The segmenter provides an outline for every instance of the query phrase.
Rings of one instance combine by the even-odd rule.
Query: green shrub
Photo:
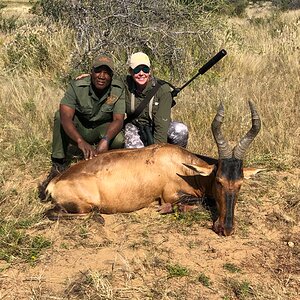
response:
[[[16,16],[5,17],[2,12],[1,10],[7,6],[7,5],[0,1],[0,32],[5,33],[10,33],[17,28],[17,22],[19,18]]]
[[[282,10],[290,10],[299,9],[300,7],[300,1],[298,0],[271,0],[270,2],[276,7]],[[263,5],[267,2],[264,0],[254,0],[251,2],[259,4]]]
[[[189,271],[186,267],[178,265],[179,264],[171,265],[171,264],[167,266],[168,276],[171,277],[180,277],[187,276],[189,275]]]
[[[28,31],[21,33],[22,32],[17,33],[14,40],[8,45],[7,54],[8,61],[6,63],[7,66],[17,66],[25,71],[32,68],[43,69],[47,68],[51,68],[51,62],[49,58],[49,52],[47,46],[44,42],[44,38],[42,34],[38,32],[29,32]]]
[[[249,4],[250,0],[214,0],[210,1],[202,0],[179,0],[179,4],[180,3],[187,5],[195,5],[200,6],[206,11],[212,11],[220,14],[233,15],[238,15],[238,16],[242,15]]]
[[[300,1],[298,0],[272,0],[273,5],[274,5],[283,10],[295,9],[299,9],[300,7]]]

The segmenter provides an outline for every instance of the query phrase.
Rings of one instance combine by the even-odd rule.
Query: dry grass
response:
[[[5,0],[0,2],[5,5],[7,6],[3,9],[3,13],[8,17],[11,16],[16,15],[22,19],[28,18],[29,12],[30,7],[31,9],[32,4],[27,0],[20,0],[16,1],[10,0]]]
[[[192,131],[191,148],[202,153],[210,154],[213,146],[209,126],[218,103],[222,100],[226,106],[224,131],[227,135],[229,140],[236,141],[244,134],[249,127],[250,122],[249,111],[247,104],[248,99],[254,101],[261,115],[263,124],[262,130],[252,146],[249,155],[250,159],[255,155],[256,159],[267,155],[279,160],[284,164],[287,159],[289,165],[299,166],[300,142],[300,131],[299,122],[300,112],[298,103],[299,99],[299,60],[296,55],[300,37],[299,22],[299,12],[292,12],[278,17],[272,17],[267,21],[263,19],[249,19],[240,24],[233,23],[229,27],[224,38],[220,39],[220,48],[225,48],[229,54],[222,60],[222,67],[224,71],[220,79],[213,78],[213,74],[194,83],[194,87],[183,93],[178,100],[178,105],[175,109],[175,116],[182,118],[189,124]],[[202,143],[198,144],[199,136]]]
[[[53,27],[48,30],[39,25],[31,30],[28,25],[24,27],[24,48],[29,39],[30,32],[35,34],[48,51],[49,57],[54,67],[41,72],[32,66],[39,56],[33,51],[31,57],[21,57],[27,69],[24,73],[15,72],[13,66],[6,65],[16,34],[1,35],[0,56],[4,59],[1,66],[0,117],[0,246],[0,299],[227,299],[298,299],[300,282],[299,197],[299,136],[299,60],[296,55],[300,37],[299,30],[300,11],[281,14],[249,19],[229,20],[227,30],[217,33],[220,48],[225,48],[228,54],[219,64],[179,94],[173,117],[187,122],[191,133],[189,148],[199,153],[216,156],[216,150],[210,130],[210,124],[220,100],[224,102],[226,110],[224,132],[233,145],[250,127],[250,115],[246,100],[255,101],[263,122],[261,131],[249,150],[246,164],[265,166],[267,170],[256,178],[245,183],[242,189],[237,209],[237,232],[233,237],[223,238],[213,234],[210,212],[201,206],[195,214],[163,216],[158,215],[153,207],[135,213],[104,216],[107,223],[104,227],[89,219],[59,222],[50,222],[41,216],[45,206],[38,202],[36,191],[37,184],[47,172],[49,164],[52,118],[64,90],[55,78],[68,72],[69,51],[71,44],[68,31]],[[176,83],[180,86],[186,79],[178,78]]]

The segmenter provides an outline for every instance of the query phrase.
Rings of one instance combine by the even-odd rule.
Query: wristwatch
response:
[[[110,140],[109,139],[107,136],[108,135],[105,135],[100,139],[105,140],[109,143]]]

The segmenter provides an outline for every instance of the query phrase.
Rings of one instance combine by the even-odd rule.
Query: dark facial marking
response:
[[[233,222],[233,210],[234,206],[235,194],[231,193],[226,193],[225,197],[226,205],[226,211],[225,222],[224,227],[227,228],[232,228]]]
[[[221,175],[227,179],[230,180],[237,180],[242,178],[243,174],[243,161],[235,158],[230,158],[228,159],[222,159],[221,162]]]

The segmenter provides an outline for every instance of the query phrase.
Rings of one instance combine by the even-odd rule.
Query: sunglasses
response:
[[[140,71],[144,71],[143,72],[148,74],[150,72],[150,68],[147,66],[140,65],[133,69],[133,73],[136,74],[140,73]]]

